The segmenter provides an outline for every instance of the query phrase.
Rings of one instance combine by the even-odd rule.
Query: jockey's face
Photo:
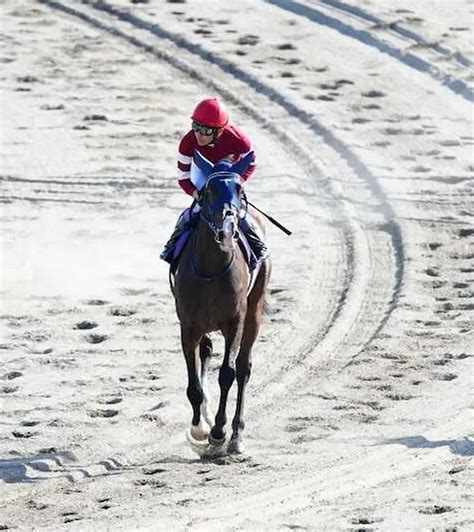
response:
[[[192,122],[192,128],[199,146],[205,146],[211,143],[218,137],[222,130],[223,129],[219,129],[203,125],[196,122]]]
[[[205,135],[199,132],[194,132],[198,145],[201,146],[205,146],[211,143],[214,139],[214,133],[210,135]]]

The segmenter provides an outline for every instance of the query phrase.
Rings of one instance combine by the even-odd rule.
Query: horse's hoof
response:
[[[211,459],[227,455],[228,453],[227,447],[224,445],[226,441],[225,437],[221,440],[217,440],[213,438],[209,435],[205,440],[195,440],[191,434],[191,431],[187,431],[186,436],[192,450],[199,456],[204,459]]]
[[[197,438],[193,433],[192,429],[186,432],[186,438],[192,449],[200,455],[201,455],[203,451],[208,445],[207,433],[203,438],[203,434],[196,434]]]
[[[190,432],[191,431],[187,431],[186,434],[186,438],[189,443],[194,447],[200,447],[205,446],[209,443],[208,442],[207,440],[198,440],[194,438],[193,437]]]
[[[214,425],[210,431],[209,438],[210,443],[221,444],[225,441],[226,437],[226,433],[223,427],[222,426]]]
[[[228,450],[229,454],[242,454],[244,451],[244,446],[241,439],[233,438],[229,441]]]
[[[193,437],[190,430],[186,432],[186,437],[191,449],[200,457],[203,458],[209,456],[209,450],[211,447],[207,439],[203,440],[198,440]]]
[[[190,436],[195,440],[199,442],[207,442],[207,439],[209,435],[209,431],[205,428],[204,424],[201,422],[199,425],[195,426],[193,425],[190,430]]]
[[[225,434],[223,438],[214,438],[211,433],[210,435],[209,433],[208,440],[209,444],[214,447],[220,447],[224,445],[226,441],[226,439]]]
[[[212,459],[227,456],[228,454],[227,446],[225,444],[224,446],[225,438],[223,443],[214,444],[209,442],[208,441],[207,445],[202,448],[202,452],[200,454],[201,458],[208,459]]]

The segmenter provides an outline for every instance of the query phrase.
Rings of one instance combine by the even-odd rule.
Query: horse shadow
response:
[[[430,440],[422,436],[411,436],[399,438],[387,439],[381,443],[388,444],[399,444],[404,445],[408,448],[423,448],[432,449],[442,447],[448,447],[451,453],[460,456],[474,456],[474,442],[467,437],[460,439],[436,440]]]
[[[95,470],[98,464],[103,469],[102,473],[93,472],[89,471],[88,466],[75,466],[74,464],[77,460],[73,453],[69,451],[39,453],[35,455],[23,457],[17,456],[10,458],[0,458],[0,480],[8,484],[23,483],[30,483],[32,484],[48,480],[55,477],[64,477],[73,483],[80,478],[86,478],[121,473],[125,468],[120,462],[113,458],[107,458],[93,465]]]

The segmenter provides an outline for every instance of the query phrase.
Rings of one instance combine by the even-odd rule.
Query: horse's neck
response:
[[[198,226],[196,237],[195,256],[195,263],[199,271],[206,275],[211,275],[222,270],[222,268],[228,264],[232,257],[232,251],[223,251],[215,240],[215,236],[213,232],[205,223],[201,221]]]

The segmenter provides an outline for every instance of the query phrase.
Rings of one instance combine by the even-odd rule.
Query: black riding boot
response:
[[[256,231],[254,226],[245,218],[241,221],[240,226],[246,237],[250,247],[258,263],[259,262],[264,260],[269,257],[269,250]]]
[[[181,234],[186,230],[192,228],[196,226],[199,219],[199,216],[192,214],[190,215],[191,219],[186,221],[186,216],[182,215],[178,220],[174,229],[169,239],[160,255],[160,258],[171,264],[173,260],[173,256],[176,243]]]

